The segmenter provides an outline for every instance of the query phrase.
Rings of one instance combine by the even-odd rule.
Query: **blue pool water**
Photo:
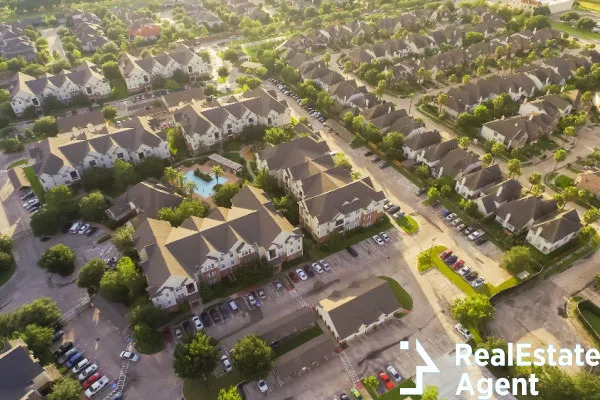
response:
[[[196,184],[196,188],[195,193],[203,197],[207,198],[213,195],[214,191],[213,187],[217,184],[217,180],[216,180],[212,174],[209,175],[213,176],[212,180],[207,182],[200,178],[195,176],[193,170],[188,170],[184,175],[185,181],[189,182],[193,182]],[[218,180],[218,183],[221,184],[227,183],[228,179],[226,177],[220,176]]]

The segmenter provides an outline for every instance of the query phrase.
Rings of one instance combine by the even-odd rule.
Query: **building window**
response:
[[[140,152],[138,155],[139,159],[142,160],[146,157],[145,156],[144,152]]]
[[[145,83],[149,83],[149,77],[145,75],[144,74],[143,79]]]
[[[269,253],[269,259],[273,259],[277,257],[277,254],[276,249],[270,249],[268,255]]]
[[[192,294],[192,293],[196,292],[196,288],[194,284],[192,283],[186,285],[186,289],[188,293],[188,294]]]
[[[39,102],[37,98],[33,98],[32,101],[33,105],[35,106],[39,106]]]
[[[269,126],[273,125],[272,124],[272,118],[270,117],[268,117],[267,121]]]
[[[254,120],[251,116],[249,119],[248,117],[248,123],[250,124],[254,124]]]
[[[124,154],[122,153],[117,153],[117,158],[121,159],[122,161],[124,157]]]
[[[193,72],[192,67],[193,66],[188,66],[188,71],[189,73]]]
[[[92,94],[92,89],[89,87],[87,87],[86,90],[87,94],[90,95]]]
[[[96,166],[97,164],[95,160],[91,160],[90,162],[89,160],[89,166],[92,167]]]
[[[338,227],[344,224],[344,220],[342,219],[338,220],[337,220],[335,224],[336,227]]]
[[[70,173],[70,177],[73,179],[79,179],[77,171],[71,171]]]

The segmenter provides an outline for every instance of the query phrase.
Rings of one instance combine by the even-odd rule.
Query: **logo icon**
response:
[[[429,355],[421,344],[418,339],[415,342],[415,349],[425,363],[425,366],[420,365],[416,367],[415,384],[416,388],[400,388],[400,395],[422,395],[424,391],[424,374],[429,373],[438,373],[440,372],[438,368],[432,360]],[[407,341],[400,341],[400,350],[408,350],[411,344]]]

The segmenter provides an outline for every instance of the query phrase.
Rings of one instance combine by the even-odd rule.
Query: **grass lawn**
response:
[[[28,160],[26,159],[20,159],[22,160],[18,160],[10,164],[7,168],[8,169],[10,169],[20,165],[23,165],[28,163]]]
[[[24,172],[31,185],[32,189],[40,200],[43,201],[44,197],[44,190],[37,176],[34,171],[33,166],[29,166],[24,168]]]
[[[598,334],[600,334],[600,314],[599,314],[588,308],[583,308],[583,306],[580,310],[582,314],[585,318],[587,321]]]
[[[279,357],[286,353],[318,336],[322,334],[323,332],[321,328],[317,323],[314,326],[303,330],[297,335],[291,338],[281,341],[278,347],[274,351],[275,357]]]
[[[123,78],[113,79],[109,81],[111,89],[112,87],[111,94],[111,100],[119,100],[124,99],[129,97],[129,92],[126,84]]]
[[[418,227],[418,224],[416,220],[410,216],[406,215],[395,221],[398,223],[398,224],[406,233],[411,234],[417,231]]]
[[[244,381],[238,371],[234,368],[231,372],[227,373],[216,378],[205,380],[201,378],[191,380],[189,379],[184,381],[183,389],[183,393],[186,400],[216,400],[220,389],[225,389],[232,386],[236,386]]]
[[[579,5],[581,8],[595,11],[600,12],[600,4],[589,2],[579,2]]]
[[[149,355],[157,353],[163,350],[164,348],[164,341],[162,336],[159,332],[160,341],[156,342],[156,346],[147,346],[146,344],[142,345],[141,344],[136,342],[135,348],[139,353]]]
[[[573,186],[574,182],[575,181],[571,178],[567,176],[563,175],[559,175],[555,180],[554,182],[556,186],[562,189],[565,189],[566,187]]]
[[[399,283],[393,279],[388,277],[383,276],[379,276],[379,278],[386,280],[392,289],[402,307],[409,310],[413,309],[413,299]]]
[[[245,165],[245,161],[240,155],[238,152],[228,152],[223,154],[224,157],[230,160],[238,163],[244,166]]]
[[[555,29],[569,33],[571,35],[593,40],[600,40],[600,34],[598,33],[575,28],[566,23],[553,21],[550,21],[551,27]]]
[[[409,396],[399,395],[400,388],[411,388],[416,387],[414,383],[410,378],[397,386],[392,390],[386,393],[379,397],[379,399],[384,400],[401,400],[405,399],[410,398],[414,400],[418,400],[422,398],[422,397],[418,395],[413,395]]]
[[[8,281],[16,270],[16,265],[13,261],[13,264],[8,270],[4,271],[0,271],[0,286],[1,286]]]

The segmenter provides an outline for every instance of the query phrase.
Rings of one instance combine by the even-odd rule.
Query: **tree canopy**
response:
[[[183,379],[192,379],[211,374],[217,365],[218,359],[218,355],[216,347],[212,345],[209,337],[204,332],[200,331],[193,336],[177,344],[174,352],[173,367],[176,375]]]
[[[50,272],[57,273],[63,276],[71,275],[75,267],[75,262],[76,256],[72,249],[61,243],[55,245],[46,251],[38,262],[38,265]]]
[[[483,328],[487,322],[493,318],[495,310],[488,297],[482,294],[477,294],[462,298],[456,299],[452,306],[452,310],[453,316],[465,326],[470,327]]]
[[[239,369],[241,374],[248,379],[257,379],[266,377],[268,373],[272,370],[273,364],[273,350],[266,342],[255,334],[246,336],[236,343],[234,347],[233,360],[235,366]]]

